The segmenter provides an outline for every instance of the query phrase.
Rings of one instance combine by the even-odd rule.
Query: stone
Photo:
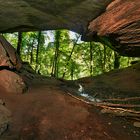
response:
[[[9,124],[11,120],[11,113],[5,106],[0,104],[0,135],[2,135],[8,128]],[[0,100],[1,100],[1,99],[0,98]]]
[[[134,122],[133,126],[134,125],[136,127],[140,128],[140,122]]]
[[[66,29],[74,31],[82,35],[82,39],[85,41],[95,41],[96,35],[100,36],[104,36],[108,38],[114,43],[110,47],[116,51],[121,55],[125,56],[140,57],[140,41],[139,37],[140,31],[140,1],[138,0],[52,0],[54,1],[48,0],[41,0],[37,1],[29,0],[11,0],[13,1],[5,0],[1,0],[0,11],[0,20],[1,18],[0,27],[0,33],[14,32],[21,31],[28,31],[47,30]]]
[[[11,0],[13,1],[5,0],[1,0],[0,11],[0,32],[22,31],[40,30],[57,29],[61,28],[62,29],[68,29],[82,34],[87,27],[89,21],[90,21],[94,18],[95,18],[103,12],[104,12],[105,7],[113,0],[60,0],[41,0],[37,1],[29,0]]]
[[[7,70],[1,70],[0,73],[0,79],[1,83],[0,81],[0,86],[3,87],[6,92],[11,93],[24,93],[26,91],[27,87],[22,78],[22,77],[15,73],[11,71]]]
[[[118,51],[121,55],[128,56],[132,56],[139,57],[140,55],[140,36],[139,38],[140,32],[140,0],[114,0],[113,2],[108,5],[105,12],[95,19],[93,19],[90,23],[88,28],[90,33],[89,34],[91,33],[93,37],[97,35],[99,36],[103,36],[109,39],[112,43],[112,48],[116,51]]]
[[[5,104],[1,98],[0,101],[0,105],[4,105]]]
[[[21,60],[17,54],[16,55],[16,51],[10,43],[1,35],[0,36],[0,69],[4,68],[2,67],[6,68],[19,70],[21,68],[22,64]]]

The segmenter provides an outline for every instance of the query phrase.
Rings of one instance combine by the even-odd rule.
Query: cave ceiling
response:
[[[104,12],[106,7],[112,0],[10,0],[12,1],[6,0],[1,0],[0,3],[0,32],[12,32],[21,30],[22,31],[42,30],[63,29],[68,29],[76,32],[82,34],[87,28],[89,21],[90,21],[98,16],[103,12]]]
[[[140,0],[10,0],[0,0],[0,32],[2,33],[22,31],[30,31],[45,30],[66,29],[77,32],[82,35],[82,39],[85,41],[97,40],[95,36],[106,37],[112,40],[118,45],[114,45],[113,49],[117,51],[122,55],[131,56],[140,56]]]

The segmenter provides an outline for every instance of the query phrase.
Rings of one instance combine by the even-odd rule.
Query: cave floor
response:
[[[28,91],[24,94],[18,94],[6,93],[1,87],[0,92],[0,98],[6,102],[6,106],[12,113],[12,118],[11,123],[8,130],[0,139],[3,140],[140,140],[140,128],[135,127],[133,126],[134,120],[124,117],[117,117],[111,114],[102,114],[99,107],[89,105],[68,95],[65,89],[72,93],[77,89],[77,83],[83,84],[85,91],[92,95],[95,90],[99,93],[97,96],[103,98],[108,98],[110,94],[113,97],[117,97],[120,90],[122,94],[121,98],[125,96],[123,94],[130,93],[126,96],[139,96],[139,71],[139,67],[136,67],[136,69],[132,68],[118,72],[118,71],[105,74],[104,76],[99,76],[96,78],[83,78],[76,81],[71,81],[57,80],[53,78],[44,78],[29,80],[30,84]],[[113,90],[108,90],[107,85]],[[101,91],[104,92],[101,97]],[[129,71],[133,73],[130,74]],[[122,74],[124,76],[122,79]],[[109,80],[112,79],[112,81]]]

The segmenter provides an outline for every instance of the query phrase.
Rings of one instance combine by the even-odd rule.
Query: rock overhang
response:
[[[140,20],[132,20],[135,21],[131,24],[136,24],[133,29],[129,29],[134,31],[132,37],[128,35],[133,32],[125,32],[125,35],[120,36],[120,33],[124,31],[123,26],[127,28],[128,24],[124,25],[118,30],[119,32],[118,34],[114,34],[116,31],[108,32],[109,29],[115,25],[109,24],[115,19],[115,15],[124,9],[124,15],[118,14],[120,18],[125,17],[123,18],[129,22],[129,18],[134,14],[134,19],[138,17],[138,13],[140,8],[140,1],[138,0],[80,0],[42,0],[38,1],[30,0],[11,0],[13,1],[5,0],[1,0],[0,9],[0,20],[1,18],[0,27],[0,32],[3,33],[9,32],[26,31],[48,30],[63,29],[67,29],[78,33],[82,35],[82,39],[85,41],[96,41],[96,35],[100,36],[104,36],[108,38],[114,42],[113,46],[112,48],[116,51],[125,56],[129,56],[140,57],[140,44],[139,40],[140,28],[139,24]],[[111,11],[114,16],[111,17],[109,13]],[[119,6],[121,9],[114,12]],[[122,22],[119,22],[118,28]],[[103,28],[105,32],[101,32]],[[118,44],[115,47],[114,44]],[[102,21],[99,19],[104,19]],[[90,34],[87,33],[90,32]],[[135,37],[136,34],[136,39]],[[123,40],[126,39],[128,40]]]
[[[59,0],[41,0],[37,1],[31,0],[11,0],[13,1],[5,0],[1,0],[0,9],[0,20],[1,18],[0,27],[0,32],[13,32],[21,30],[22,31],[44,30],[59,29],[68,29],[74,31],[78,33],[83,34],[87,28],[87,26],[89,22],[90,21],[98,16],[104,11],[106,7],[112,0]]]

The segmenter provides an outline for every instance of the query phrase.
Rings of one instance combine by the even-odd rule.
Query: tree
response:
[[[92,42],[89,43],[90,47],[90,76],[94,75],[93,74],[93,47]]]
[[[36,57],[36,66],[35,70],[37,71],[39,62],[38,56],[39,58],[39,52],[41,40],[41,31],[38,32],[37,40],[37,44]]]
[[[18,32],[18,38],[17,49],[17,53],[20,57],[21,53],[22,41],[22,32]]]
[[[60,30],[56,30],[55,33],[55,52],[53,64],[52,71],[51,75],[52,73],[52,77],[53,76],[58,78],[58,59],[59,55],[60,41],[61,31]]]
[[[26,32],[22,32],[10,34],[4,34],[4,35],[11,44],[16,48],[17,48],[18,54],[20,54],[22,61],[26,61],[30,63],[30,64],[37,73],[40,73],[47,76],[53,76],[57,78],[71,79],[72,80],[88,76],[95,76],[114,69],[126,67],[130,65],[131,61],[136,60],[138,59],[136,58],[120,57],[117,53],[110,49],[111,47],[111,43],[105,38],[98,37],[96,42],[86,42],[80,41],[80,35],[73,33],[71,36],[71,32],[67,30],[57,30],[55,31],[50,31]]]
[[[75,46],[76,46],[78,41],[80,37],[81,36],[77,36],[76,40],[73,42],[73,46],[69,56],[68,55],[67,60],[64,71],[62,78],[64,79],[65,77],[66,72],[66,68],[69,64],[72,57],[73,51],[74,53]],[[71,79],[73,79],[74,71],[73,72],[74,64],[72,61],[71,70]]]
[[[114,69],[119,69],[120,65],[120,55],[116,52],[114,52]]]

